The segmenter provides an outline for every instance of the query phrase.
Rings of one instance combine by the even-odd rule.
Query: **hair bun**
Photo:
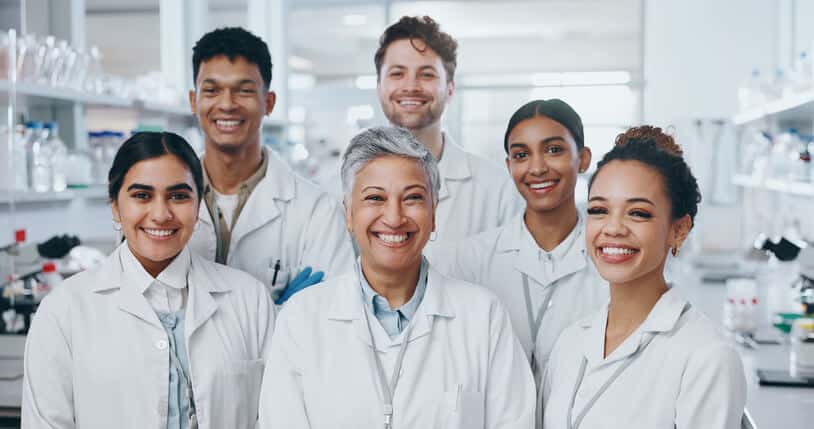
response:
[[[652,141],[658,148],[678,157],[683,157],[683,151],[680,146],[676,143],[674,137],[664,132],[661,128],[647,125],[631,128],[617,136],[614,144],[621,147],[631,141]]]

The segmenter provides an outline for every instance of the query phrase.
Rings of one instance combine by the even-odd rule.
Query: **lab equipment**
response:
[[[63,257],[69,253],[71,249],[77,246],[81,243],[77,236],[64,234],[62,235],[56,235],[41,243],[37,244],[37,250],[40,256],[47,258],[57,259]]]
[[[50,155],[46,143],[47,136],[44,130],[43,123],[36,121],[30,121],[26,124],[27,132],[26,154],[28,178],[28,188],[36,192],[45,192],[51,190],[51,172]]]
[[[62,276],[57,271],[56,264],[50,261],[43,264],[41,272],[38,276],[37,281],[33,288],[33,297],[35,302],[40,302],[42,298],[61,284],[63,280]]]
[[[290,281],[283,291],[281,295],[275,302],[278,305],[282,305],[292,296],[296,293],[308,287],[321,282],[324,277],[324,272],[320,271],[312,272],[311,266],[307,266]],[[279,259],[278,261],[278,265],[275,265],[275,271],[280,270],[279,269]],[[277,273],[275,272],[275,279]]]
[[[58,131],[58,125],[53,122],[48,122],[44,124],[44,128],[47,132],[48,137],[46,141],[46,146],[50,155],[51,179],[51,189],[58,192],[67,189],[67,174],[66,174],[68,158],[67,149],[64,143],[59,136]]]
[[[806,317],[802,317],[794,321],[790,335],[791,350],[790,351],[790,375],[793,377],[810,378],[814,378],[814,319]]]
[[[727,296],[724,303],[723,316],[723,323],[725,327],[734,333],[749,336],[753,335],[758,325],[758,316],[760,313],[758,309],[759,302],[756,283],[753,279],[737,278],[733,278],[726,281]]]

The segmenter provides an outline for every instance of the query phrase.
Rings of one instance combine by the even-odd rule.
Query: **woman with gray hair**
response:
[[[342,176],[347,226],[358,246],[360,255],[356,265],[345,275],[299,293],[290,300],[278,318],[261,396],[260,428],[534,428],[535,386],[525,355],[513,333],[509,317],[495,295],[484,288],[442,276],[421,254],[435,227],[434,215],[439,193],[439,176],[435,159],[406,129],[380,126],[364,131],[352,139],[343,157]]]

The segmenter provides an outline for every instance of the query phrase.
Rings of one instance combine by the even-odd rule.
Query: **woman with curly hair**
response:
[[[656,127],[644,126],[631,129],[617,137],[615,147],[603,158],[590,182],[586,227],[586,247],[600,274],[610,284],[610,301],[601,310],[566,329],[555,344],[543,381],[543,427],[547,429],[614,427],[639,428],[738,428],[744,410],[746,387],[742,364],[733,344],[721,333],[718,324],[708,319],[685,299],[677,288],[666,282],[664,274],[665,262],[669,253],[676,255],[691,229],[701,197],[696,180],[683,158],[683,153],[672,137]]]

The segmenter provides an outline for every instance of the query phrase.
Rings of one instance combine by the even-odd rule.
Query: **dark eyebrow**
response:
[[[655,206],[655,204],[647,198],[643,198],[639,197],[640,198],[634,198],[626,199],[627,203],[644,203],[649,204],[653,206]],[[599,196],[594,196],[596,197],[592,197],[587,201],[591,202],[595,201],[606,202],[607,200],[606,198]]]
[[[128,192],[135,189],[149,191],[154,191],[155,188],[153,186],[135,183],[130,185],[127,189]]]
[[[179,183],[174,185],[166,187],[166,191],[186,190],[192,192],[193,190],[191,186],[189,184],[185,183]]]
[[[543,139],[539,142],[544,145],[549,144],[555,142],[565,142],[564,138],[560,136],[554,136]],[[524,143],[520,142],[515,142],[517,143],[511,143],[509,146],[510,149],[514,147],[519,147],[523,148],[528,147],[528,145]]]
[[[643,198],[632,198],[627,200],[627,202],[631,203],[635,203],[637,202],[649,204],[653,206],[655,206],[655,204],[651,201],[649,199]]]
[[[554,136],[543,139],[541,142],[542,144],[546,144],[551,143],[556,141],[560,141],[565,142],[565,139],[561,136]]]

